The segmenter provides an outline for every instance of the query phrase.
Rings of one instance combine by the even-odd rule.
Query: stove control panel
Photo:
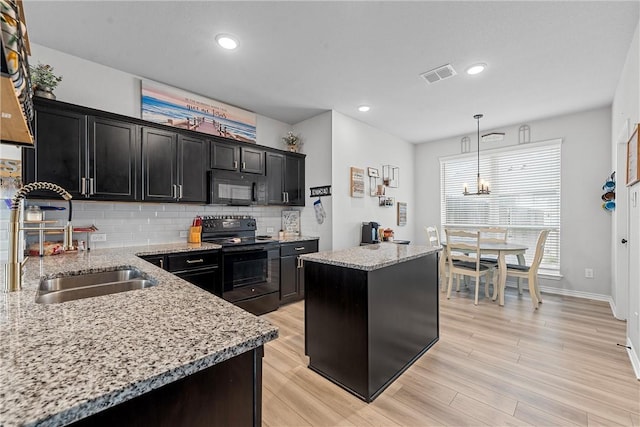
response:
[[[253,217],[238,215],[226,215],[224,216],[202,216],[202,222],[203,232],[230,232],[251,231],[255,231],[257,226],[256,221]]]

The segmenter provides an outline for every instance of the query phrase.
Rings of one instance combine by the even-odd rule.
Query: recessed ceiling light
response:
[[[239,43],[238,43],[237,39],[233,36],[228,34],[218,34],[215,39],[219,46],[220,46],[225,49],[229,50],[233,50],[237,48]]]
[[[474,75],[478,74],[482,72],[487,68],[486,64],[481,63],[479,64],[475,64],[470,67],[466,70],[466,73],[470,75]]]
[[[366,105],[362,105],[358,107],[358,111],[363,112],[368,112],[370,110],[370,106]]]

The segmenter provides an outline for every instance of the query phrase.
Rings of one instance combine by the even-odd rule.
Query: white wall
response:
[[[541,285],[568,293],[607,299],[610,293],[611,262],[609,241],[611,214],[601,208],[602,186],[605,178],[611,173],[610,164],[611,155],[609,141],[611,132],[609,107],[527,123],[531,129],[531,140],[536,141],[563,138],[561,154],[562,181],[561,208],[561,280],[541,280]],[[439,157],[460,153],[460,142],[462,136],[418,145],[415,158],[417,206],[415,220],[416,229],[428,224],[434,224],[440,227],[440,196]],[[481,150],[514,145],[518,143],[518,129],[521,123],[512,126],[493,130],[507,133],[503,142],[482,143]],[[593,268],[594,279],[584,279],[584,268]],[[474,142],[476,135],[468,135]]]
[[[361,223],[371,221],[379,222],[383,227],[394,229],[396,239],[416,241],[414,226],[415,198],[414,193],[414,146],[396,137],[334,111],[333,116],[332,145],[333,217],[333,249],[339,249],[357,246],[361,239]],[[396,204],[392,207],[378,207],[378,198],[369,196],[369,182],[365,178],[365,198],[350,198],[350,166],[366,170],[368,166],[378,168],[382,177],[382,167],[385,163],[400,167],[399,188],[387,188],[387,195],[394,197],[396,202],[408,202],[407,214],[408,222],[406,226],[398,227]]]
[[[56,74],[63,76],[63,80],[55,90],[55,94],[58,100],[127,116],[141,118],[140,87],[141,78],[136,76],[55,50],[37,44],[31,43],[32,54],[29,60],[31,64],[43,63],[53,65]],[[257,114],[256,135],[256,140],[258,144],[280,149],[286,148],[280,138],[293,128],[288,124]]]
[[[611,142],[612,162],[613,168],[618,171],[616,194],[616,208],[612,230],[611,244],[614,262],[614,269],[612,291],[613,304],[615,313],[618,318],[627,319],[627,344],[631,346],[630,356],[638,378],[640,378],[640,251],[640,225],[637,218],[629,213],[638,211],[629,202],[629,195],[635,193],[636,198],[640,196],[640,183],[629,188],[625,187],[626,173],[626,140],[631,135],[633,127],[640,121],[640,22],[634,35],[616,90],[612,106],[611,120],[612,124]],[[626,245],[620,243],[623,237],[630,242]]]
[[[302,225],[307,234],[319,237],[319,250],[330,250],[332,246],[332,232],[334,217],[332,213],[333,205],[333,196],[326,196],[321,198],[321,203],[324,209],[326,216],[322,224],[317,221],[314,207],[314,203],[319,198],[311,198],[309,188],[328,185],[332,185],[332,168],[331,159],[332,147],[331,143],[332,113],[329,111],[294,125],[294,133],[300,136],[301,140],[300,152],[307,155],[305,171],[305,188],[306,207],[301,218]]]

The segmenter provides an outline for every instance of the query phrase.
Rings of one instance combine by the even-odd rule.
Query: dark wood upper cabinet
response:
[[[211,168],[216,169],[243,172],[263,175],[265,171],[265,150],[251,147],[241,147],[239,143],[214,140],[211,145]]]
[[[96,117],[74,112],[44,108],[38,108],[36,112],[35,124],[36,134],[36,150],[24,150],[25,173],[24,178],[26,183],[40,181],[55,183],[71,193],[74,198],[79,199],[86,198],[98,200],[136,200],[138,152],[138,144],[135,124]],[[52,198],[54,194],[47,192],[35,192],[29,196]]]
[[[240,165],[240,154],[238,145],[230,142],[217,141],[213,141],[211,145],[211,167],[214,169],[237,171]]]
[[[206,202],[206,162],[208,151],[208,140],[203,138],[195,138],[160,129],[145,127],[142,131],[144,200],[172,202],[170,201],[202,203]]]
[[[255,148],[241,147],[241,158],[240,171],[246,173],[251,173],[264,175],[265,171],[265,151]]]
[[[266,171],[268,187],[268,204],[276,205],[299,206],[305,206],[305,175],[304,156],[291,154],[283,154],[267,151],[266,156]]]
[[[305,206],[304,181],[305,156],[186,130],[58,101],[36,98],[34,102],[35,114],[34,123],[35,149],[27,148],[22,149],[24,182],[46,181],[59,185],[71,193],[74,199],[93,199],[98,200],[207,203],[207,172],[210,168],[250,174],[266,175],[268,183],[268,205]],[[41,191],[30,193],[30,197],[57,198],[52,192]]]
[[[75,112],[61,111],[50,109],[35,109],[35,150],[29,149],[23,149],[24,172],[23,179],[26,183],[39,181],[57,184],[66,190],[75,198],[84,197],[81,187],[86,170],[86,116]],[[53,193],[45,191],[31,192],[29,197],[41,197],[58,198]]]
[[[179,135],[178,140],[178,175],[179,195],[179,201],[184,202],[197,202],[202,203],[206,202],[207,196],[207,187],[206,178],[209,141],[204,138],[197,138],[189,136]]]
[[[267,152],[266,155],[266,161],[267,193],[267,203],[271,205],[282,205],[286,204],[286,199],[284,183],[284,172],[285,164],[284,155],[279,153]]]
[[[137,134],[137,125],[103,118],[89,117],[88,150],[88,159],[89,181],[85,183],[85,191],[91,199],[116,200],[136,200],[136,190],[139,179],[138,175],[139,152]]]
[[[287,195],[287,201],[289,205],[296,206],[305,206],[305,161],[304,157],[296,155],[291,155],[287,154],[285,157],[285,191]]]
[[[178,198],[177,177],[177,133],[153,128],[146,127],[142,129],[142,146],[143,160],[142,164],[143,176],[143,200],[150,201],[174,201]]]

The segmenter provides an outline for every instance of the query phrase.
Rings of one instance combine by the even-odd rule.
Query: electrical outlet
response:
[[[592,278],[594,277],[594,273],[593,269],[589,268],[585,268],[585,278]]]
[[[186,238],[188,234],[188,232],[186,231],[180,231],[179,233],[179,237],[184,238]]]
[[[272,227],[266,227],[266,232],[268,233],[272,233],[274,232],[274,228]]]
[[[107,238],[106,234],[102,233],[92,233],[90,237],[91,242],[103,242],[107,240]]]

